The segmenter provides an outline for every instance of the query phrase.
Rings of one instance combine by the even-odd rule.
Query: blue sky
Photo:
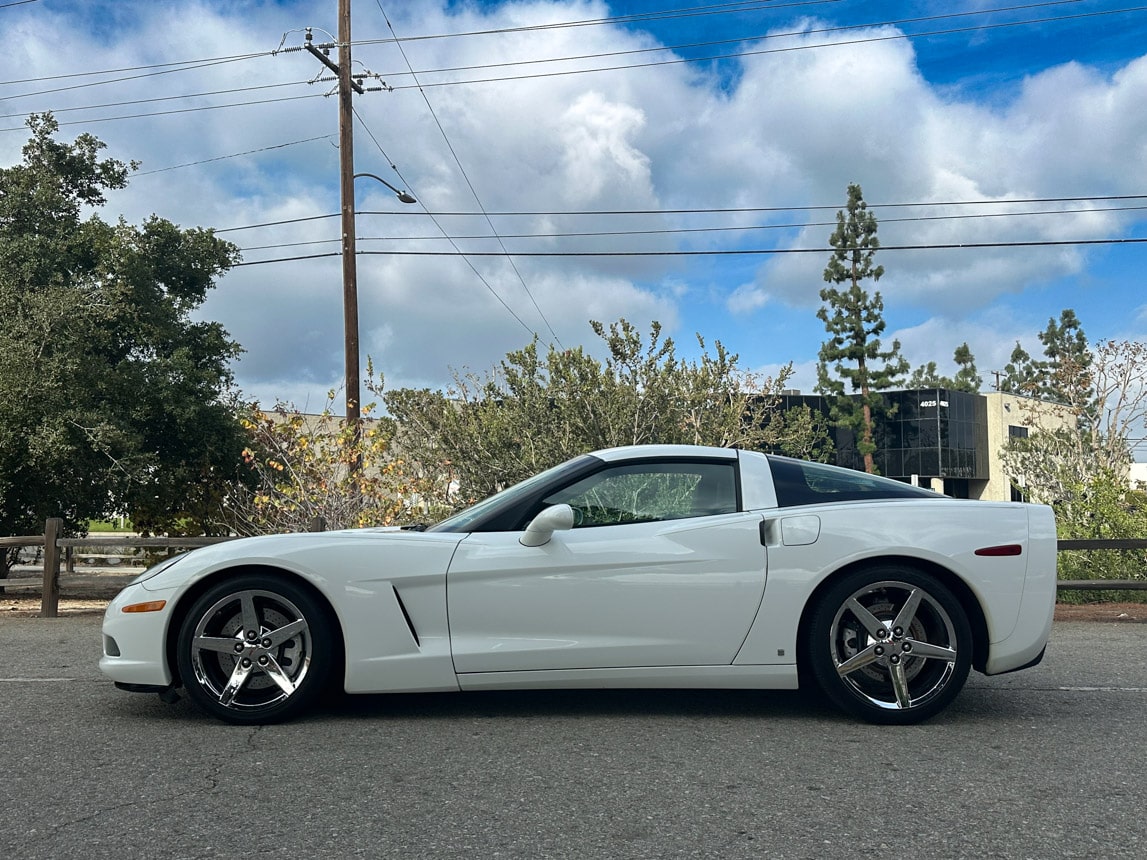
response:
[[[1125,2],[885,2],[853,0],[460,3],[354,0],[355,66],[376,73],[395,89],[356,98],[355,167],[412,190],[420,204],[406,207],[369,179],[358,185],[359,257],[362,345],[392,385],[446,385],[454,369],[484,372],[532,337],[600,350],[587,320],[661,321],[687,355],[698,332],[740,354],[743,367],[768,373],[792,361],[795,387],[811,390],[823,327],[815,317],[827,254],[791,252],[825,247],[849,181],[861,183],[888,248],[968,244],[1108,242],[1146,235],[1147,164],[1147,3]],[[142,162],[130,188],[113,196],[102,217],[138,221],[153,212],[184,225],[214,226],[242,247],[247,265],[225,275],[201,312],[222,322],[247,351],[235,371],[248,396],[316,407],[343,376],[338,221],[338,212],[336,106],[317,60],[297,50],[309,25],[320,42],[337,29],[336,2],[211,2],[0,0],[7,49],[0,59],[0,163],[17,162],[28,111],[55,110],[66,138],[87,130],[108,142],[110,155]],[[888,328],[914,366],[932,360],[948,371],[953,350],[967,340],[988,385],[1018,340],[1038,352],[1036,333],[1065,307],[1075,308],[1090,338],[1147,338],[1144,244],[1039,244],[1021,247],[885,250],[878,255]],[[665,252],[658,256],[584,256],[585,252]],[[753,253],[686,256],[696,251]]]

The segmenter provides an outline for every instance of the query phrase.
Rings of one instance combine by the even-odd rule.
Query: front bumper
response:
[[[166,643],[176,589],[157,591],[145,590],[139,583],[125,588],[107,607],[102,628],[103,654],[99,662],[99,668],[107,677],[121,685],[132,687],[171,687],[174,677],[168,665]],[[124,613],[124,606],[165,599],[167,603],[161,611]]]

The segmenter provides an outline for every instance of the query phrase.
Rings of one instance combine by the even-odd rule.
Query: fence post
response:
[[[60,552],[57,542],[62,526],[62,520],[58,518],[50,518],[45,521],[44,543],[42,600],[41,604],[40,617],[58,617],[59,592]]]
[[[326,522],[324,517],[320,516],[316,516],[310,519],[308,530],[311,532],[324,532],[326,529]]]

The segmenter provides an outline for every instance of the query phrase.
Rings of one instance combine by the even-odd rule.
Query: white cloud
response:
[[[357,98],[356,166],[409,188],[432,212],[474,212],[473,187],[509,250],[667,250],[743,245],[824,248],[832,226],[763,230],[759,226],[832,220],[832,212],[560,216],[551,212],[843,205],[847,183],[860,182],[872,203],[1142,193],[1147,179],[1147,57],[1107,75],[1075,64],[1030,75],[1010,99],[938,89],[920,75],[912,42],[901,40],[746,56],[731,84],[684,65],[440,87],[441,79],[548,73],[613,62],[598,60],[433,74],[429,70],[573,55],[608,54],[653,46],[651,36],[610,25],[407,42],[406,51],[436,115],[432,116],[393,44],[361,44],[354,56],[397,88]],[[452,368],[486,369],[532,335],[598,348],[586,320],[625,317],[641,327],[658,318],[684,347],[711,312],[743,319],[768,316],[792,338],[729,343],[720,324],[701,332],[762,365],[792,357],[804,368],[814,354],[824,254],[778,256],[729,276],[722,260],[607,256],[530,258],[471,257],[486,284],[456,256],[363,255],[358,259],[362,345],[394,385],[442,383]],[[44,9],[11,17],[5,78],[269,51],[285,31],[307,25],[335,29],[330,3],[200,3],[98,5],[115,18],[107,23]],[[324,391],[343,375],[340,261],[333,257],[240,268],[227,275],[204,307],[248,349],[236,371],[243,387],[265,399]],[[883,253],[882,291],[916,363],[941,358],[965,338],[988,368],[1014,333],[987,323],[994,303],[1092,266],[1094,253],[1066,247]],[[307,218],[338,211],[337,154],[332,138],[135,178],[106,215],[137,221],[154,211],[180,224],[228,227]],[[109,153],[154,169],[336,133],[335,100],[318,97],[246,107],[66,127],[60,137],[91,130],[109,143]],[[322,68],[305,52],[292,53],[26,99],[0,86],[5,113],[285,83],[313,78]],[[1127,229],[1127,212],[896,223],[919,210],[879,209],[883,245],[1103,238]],[[391,11],[399,36],[486,30],[607,16],[606,4],[527,2],[499,6],[406,4]],[[451,250],[432,221],[417,207],[405,207],[374,182],[358,182],[359,209],[382,213],[358,218],[361,250]],[[244,247],[290,245],[245,252],[247,261],[338,251],[337,217],[223,234]],[[328,92],[328,83],[59,114],[60,121]],[[356,40],[390,37],[381,16],[367,3],[355,15]],[[440,215],[439,224],[453,236],[486,236],[490,229],[484,218]],[[16,162],[23,136],[0,133],[0,160]],[[490,238],[456,239],[464,250],[495,252],[501,247]],[[741,227],[680,238],[652,230]],[[515,234],[614,233],[528,241]],[[823,35],[798,37],[769,47],[826,42]],[[847,37],[897,35],[884,27]]]

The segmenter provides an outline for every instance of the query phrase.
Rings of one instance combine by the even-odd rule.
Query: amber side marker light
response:
[[[1022,546],[1018,544],[1012,544],[983,548],[975,550],[975,556],[981,556],[994,557],[1017,556],[1022,555]]]
[[[122,608],[122,612],[127,613],[143,613],[159,611],[163,609],[166,604],[165,600],[152,601],[128,605]]]

